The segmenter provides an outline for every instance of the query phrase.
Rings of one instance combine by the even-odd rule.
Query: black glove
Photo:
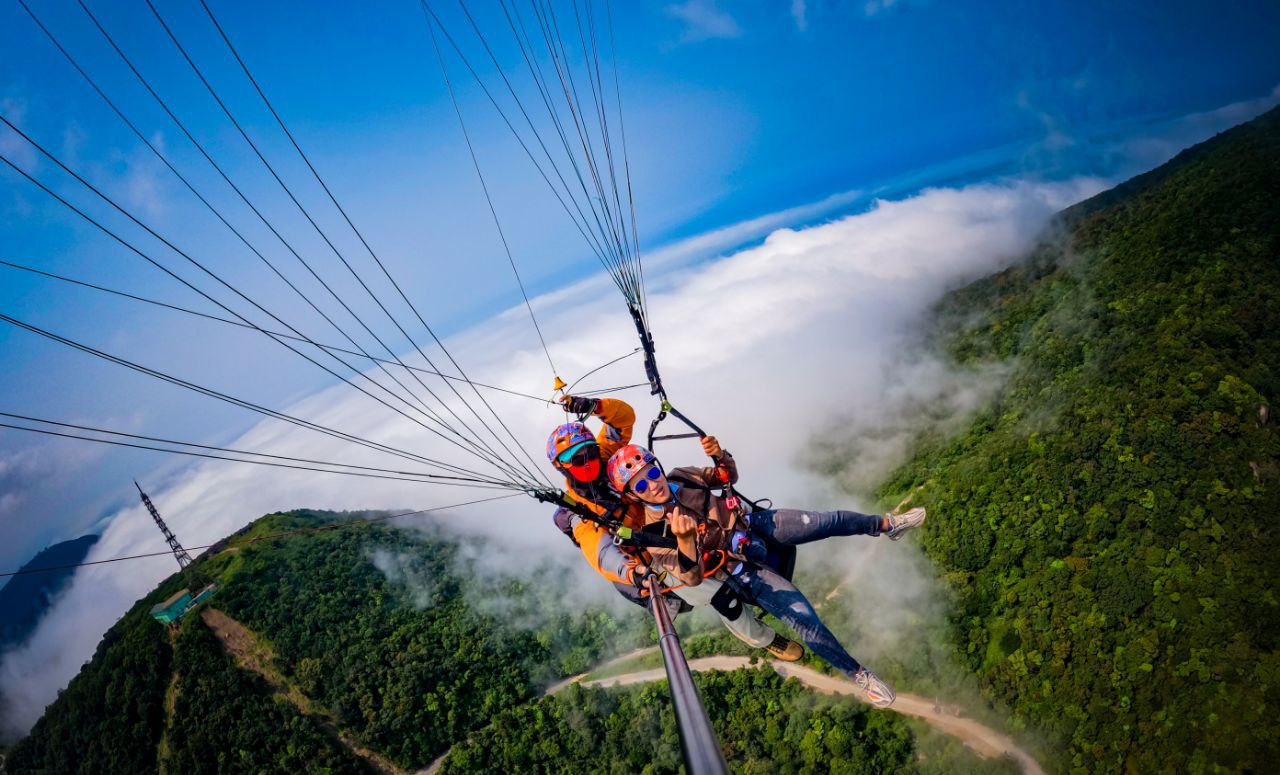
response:
[[[598,399],[585,397],[566,395],[561,400],[562,403],[569,412],[580,415],[586,415],[594,413],[598,404]]]

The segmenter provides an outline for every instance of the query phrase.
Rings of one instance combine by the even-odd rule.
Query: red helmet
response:
[[[625,492],[627,483],[640,471],[646,466],[656,462],[656,457],[648,450],[636,444],[630,444],[621,448],[610,457],[606,469],[606,474],[611,486],[620,493]]]

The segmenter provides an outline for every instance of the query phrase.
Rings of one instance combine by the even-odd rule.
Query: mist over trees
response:
[[[1014,369],[1006,388],[958,439],[923,442],[914,459],[880,491],[889,501],[919,487],[914,501],[932,509],[921,544],[941,563],[960,604],[951,621],[959,654],[995,702],[1013,709],[1018,723],[1048,731],[1065,748],[1059,767],[1087,771],[1266,770],[1280,753],[1280,727],[1272,710],[1280,699],[1280,603],[1275,596],[1280,552],[1280,430],[1268,416],[1280,393],[1280,111],[1274,111],[1181,154],[1169,164],[1066,211],[1052,236],[1025,263],[952,293],[940,307],[937,335],[961,364],[1009,363]]]
[[[949,621],[956,654],[997,708],[1012,711],[1014,725],[1047,737],[1054,771],[1265,771],[1280,754],[1280,602],[1277,598],[1280,433],[1270,415],[1280,387],[1280,111],[1273,111],[1061,216],[1051,237],[1020,265],[956,291],[939,306],[936,335],[961,367],[998,364],[1010,374],[993,403],[955,437],[922,436],[911,460],[879,490],[888,504],[908,493],[931,510],[921,543],[941,568],[957,603]],[[270,532],[315,528],[353,515],[306,511],[268,515],[192,568],[222,585],[210,602],[257,637],[277,686],[239,665],[195,612],[168,630],[147,616],[148,608],[188,583],[176,574],[135,605],[104,637],[96,654],[4,762],[8,772],[370,771],[347,739],[406,769],[424,766],[453,746],[445,771],[677,772],[680,752],[664,684],[617,690],[579,689],[541,698],[547,682],[583,671],[607,656],[653,641],[651,626],[638,607],[619,617],[592,607],[566,610],[553,567],[523,578],[485,577],[456,535],[369,525],[267,538]],[[765,669],[698,677],[730,763],[744,772],[965,772],[1009,769],[938,742],[899,717],[844,700],[821,698]],[[692,653],[720,650],[723,634],[690,642]]]

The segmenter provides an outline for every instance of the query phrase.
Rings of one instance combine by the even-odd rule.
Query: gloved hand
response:
[[[632,583],[638,588],[643,589],[647,588],[648,579],[652,577],[658,580],[659,585],[661,585],[666,574],[666,571],[655,571],[652,566],[641,563],[632,568],[631,577]]]
[[[570,413],[581,415],[585,415],[594,413],[599,400],[594,398],[565,395],[559,400]]]

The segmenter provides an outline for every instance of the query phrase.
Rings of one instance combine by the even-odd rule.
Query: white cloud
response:
[[[864,13],[867,17],[872,17],[890,10],[898,4],[898,0],[868,0],[863,7]]]
[[[387,579],[393,587],[403,588],[412,606],[417,609],[426,609],[433,605],[436,593],[436,585],[434,579],[420,567],[413,556],[402,552],[394,552],[384,549],[377,549],[368,554],[369,560]]]
[[[21,137],[7,126],[0,125],[0,152],[21,168],[29,172],[35,172],[38,162],[37,152]],[[28,102],[20,97],[0,97],[0,113],[17,127],[24,127],[24,120],[28,111]]]
[[[82,162],[80,154],[88,139],[87,133],[76,123],[71,123],[63,128],[60,157],[65,163],[74,168],[79,166]]]
[[[792,0],[790,7],[790,12],[798,30],[802,32],[806,31],[808,26],[807,15],[807,5],[806,0]]]
[[[1137,137],[1127,137],[1111,145],[1109,151],[1144,169],[1150,169],[1167,161],[1183,149],[1255,117],[1280,104],[1280,83],[1267,94],[1257,98],[1236,102],[1208,111],[1190,114],[1164,123]]]
[[[47,460],[43,459],[35,449],[26,449],[0,453],[0,519],[8,519],[25,499],[25,494],[35,487],[42,481],[56,473],[54,466]]]
[[[776,229],[763,243],[712,262],[688,266],[677,251],[649,267],[649,304],[661,367],[670,393],[678,406],[733,449],[743,471],[745,493],[785,504],[820,507],[837,503],[829,484],[800,466],[817,433],[851,415],[891,414],[920,391],[885,389],[886,384],[950,380],[949,371],[909,345],[928,308],[949,287],[1000,268],[1023,253],[1051,214],[1103,187],[1095,179],[1053,184],[1010,183],[930,190],[901,201],[879,201],[869,211],[805,229]],[[301,507],[344,509],[415,507],[465,500],[475,491],[321,476],[230,464],[210,464],[194,466],[169,487],[157,487],[153,499],[181,540],[190,545],[210,543],[266,512]],[[26,729],[92,653],[98,638],[128,606],[176,568],[171,557],[87,568],[76,574],[66,595],[25,646],[9,655],[0,668],[0,687],[15,702],[7,719],[9,729]],[[570,379],[634,346],[634,330],[614,294],[596,293],[534,300],[561,372]],[[514,556],[563,560],[566,586],[612,595],[550,523],[546,507],[523,498],[458,511],[443,521],[450,530],[484,532]],[[523,310],[513,309],[451,341],[473,378],[500,385],[543,384],[533,392],[550,392],[550,375]],[[289,413],[393,445],[471,466],[461,453],[341,386],[304,399]],[[389,459],[274,421],[252,429],[230,446],[317,458],[386,464]],[[124,510],[109,523],[90,560],[163,548],[161,538],[140,506]],[[526,399],[496,394],[490,398],[526,448],[539,458],[547,430],[564,417],[559,411]],[[671,462],[697,459],[693,443],[673,442],[658,451]],[[593,386],[639,381],[639,363],[629,359],[627,378],[607,372],[591,379]],[[629,395],[639,410],[641,433],[657,408],[644,389]]]
[[[828,434],[821,434],[804,457],[815,469],[833,471],[839,476],[838,483],[846,492],[871,494],[912,451],[924,434],[945,437],[962,430],[966,420],[994,397],[1008,375],[1006,364],[988,365],[974,369],[958,370],[938,360],[926,357],[913,360],[899,368],[887,372],[878,387],[879,395],[869,402],[853,405],[841,413]]]
[[[146,156],[140,156],[140,152],[136,151],[128,166],[122,182],[126,200],[135,212],[139,210],[148,217],[154,219],[164,213],[169,195],[168,189],[161,174],[162,169],[159,162],[155,161],[148,151]]]
[[[686,0],[666,6],[665,10],[668,15],[682,22],[684,26],[680,41],[686,43],[714,39],[734,38],[741,35],[742,30],[734,17],[716,4],[715,0]]]
[[[35,551],[48,545],[49,541],[70,538],[66,531],[84,529],[89,526],[82,520],[68,520],[62,514],[50,520],[32,512],[31,503],[39,503],[48,492],[64,486],[66,481],[83,475],[107,454],[110,448],[103,445],[74,442],[6,429],[0,437],[0,523],[3,527],[11,562],[22,564]],[[127,432],[137,431],[141,424],[141,411],[130,415],[111,417],[93,417],[73,416],[67,422],[109,427]],[[12,418],[0,418],[0,421],[29,426],[37,425]]]
[[[1030,92],[1023,90],[1017,94],[1015,102],[1020,109],[1035,117],[1042,127],[1044,132],[1043,137],[1037,143],[1032,145],[1029,154],[1041,153],[1058,154],[1077,145],[1077,140],[1062,128],[1060,119],[1049,111],[1039,108],[1034,102]]]

